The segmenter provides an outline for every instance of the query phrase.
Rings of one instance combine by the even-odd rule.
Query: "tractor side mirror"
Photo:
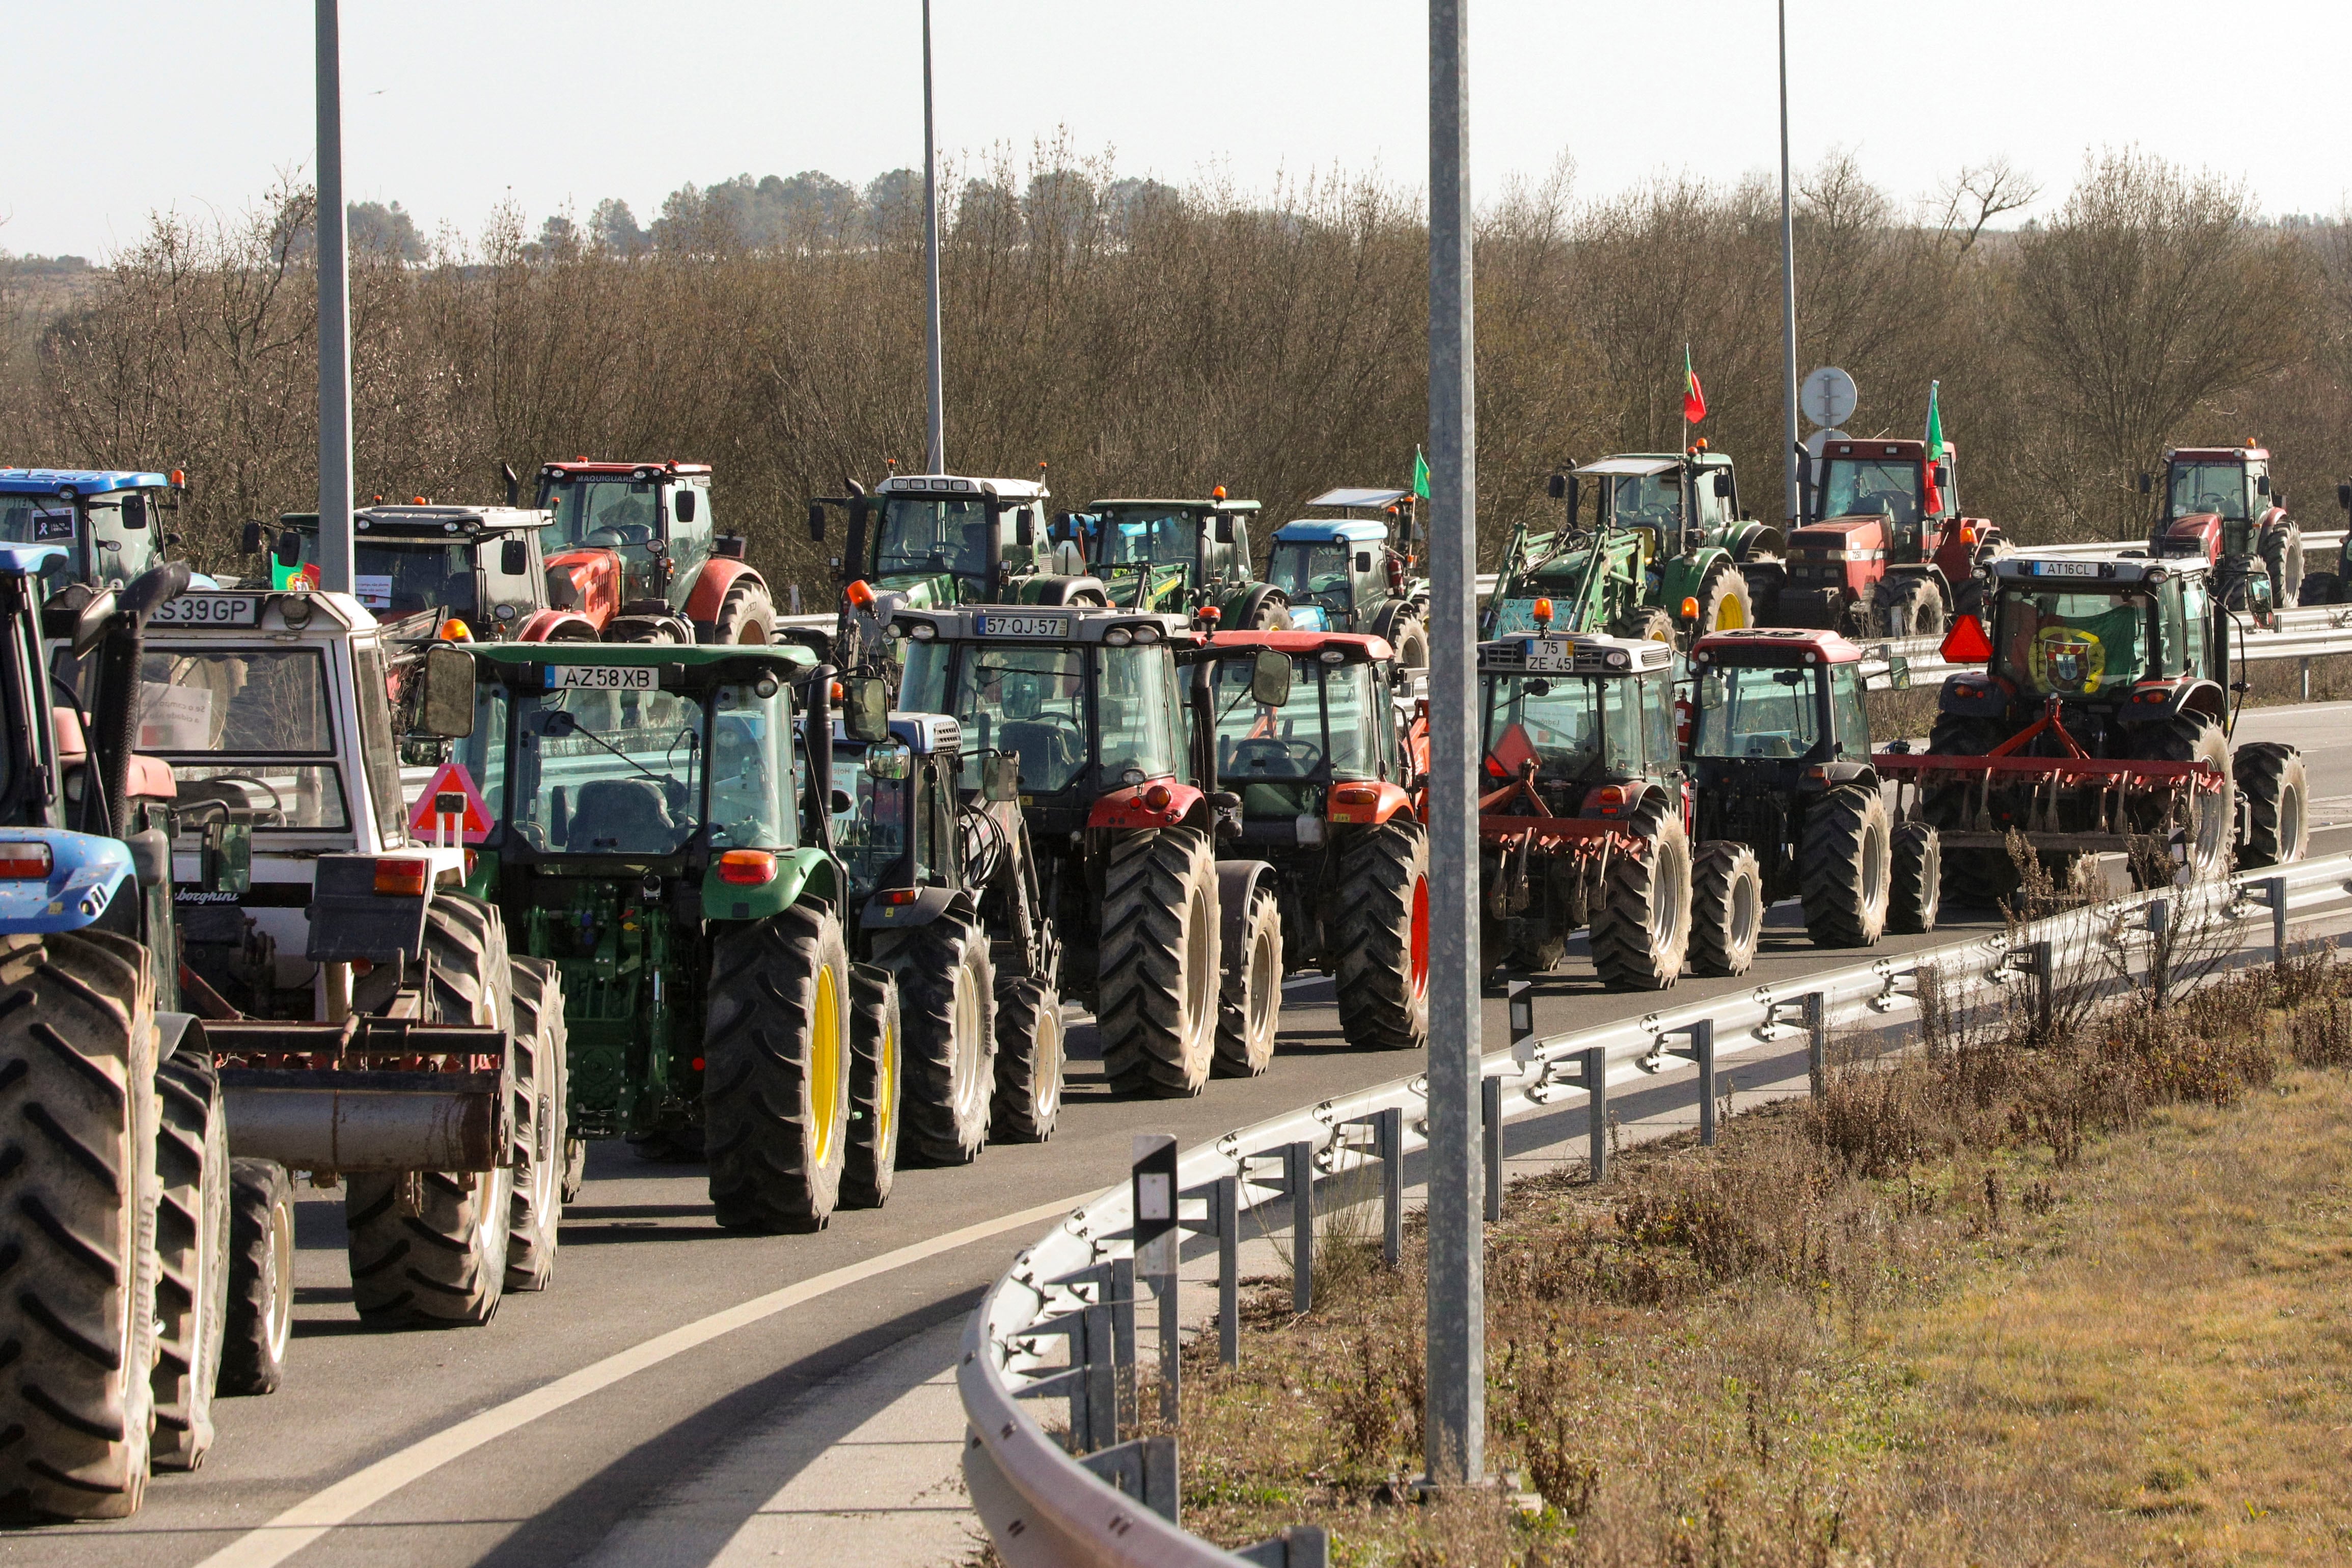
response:
[[[1034,515],[1032,509],[1024,507],[1017,512],[1015,532],[1016,543],[1020,548],[1028,549],[1034,547]]]
[[[729,535],[716,537],[711,542],[710,554],[714,559],[744,559],[748,542],[742,535]]]
[[[2146,472],[2142,472],[2137,475],[2137,492],[2145,497],[2152,493],[2152,476]]]
[[[121,507],[122,527],[126,529],[143,530],[149,527],[147,499],[143,495],[134,492],[124,497]]]
[[[248,521],[244,526],[241,540],[240,553],[247,556],[260,554],[264,542],[264,527],[259,521]]]
[[[412,733],[442,739],[464,739],[473,733],[476,713],[476,672],[473,655],[445,643],[427,648],[415,677],[419,685]]]
[[[1287,654],[1272,650],[1263,650],[1255,655],[1252,671],[1251,692],[1253,701],[1261,706],[1276,707],[1286,706],[1291,695],[1294,674],[1291,659]]]
[[[1567,494],[1568,483],[1566,475],[1562,473],[1554,473],[1548,480],[1547,492],[1549,498],[1556,501],[1564,499]]]
[[[527,543],[522,538],[510,536],[501,545],[499,562],[501,573],[508,576],[521,576],[529,572],[530,561]]]
[[[1066,510],[1055,513],[1048,525],[1048,538],[1056,542],[1072,541],[1076,537],[1072,517]]]
[[[274,554],[277,563],[281,567],[291,569],[299,563],[301,548],[301,536],[297,530],[288,529],[278,535]]]
[[[1717,472],[1714,476],[1713,482],[1714,493],[1717,498],[1728,499],[1732,497],[1734,489],[1732,476],[1727,472]]]
[[[849,738],[871,746],[890,738],[888,717],[890,695],[887,681],[880,676],[847,676],[843,679],[845,727]]]
[[[999,751],[984,755],[978,760],[982,798],[990,803],[1017,802],[1019,796],[1019,758],[1017,754]]]
[[[1912,685],[1907,658],[1900,655],[1889,658],[1887,673],[1887,689],[1897,692],[1909,690]]]
[[[2271,492],[2270,477],[2265,474],[2256,476],[2256,490],[2258,495],[2268,496]],[[126,505],[126,516],[129,509]]]
[[[1218,543],[1227,545],[1234,543],[1235,524],[1233,516],[1228,513],[1215,514],[1213,524],[1213,537]]]
[[[825,508],[823,502],[813,502],[809,506],[807,517],[809,536],[812,542],[821,542],[824,539],[826,524]]]
[[[690,488],[681,488],[675,493],[673,499],[673,510],[676,520],[681,522],[692,522],[696,519],[698,502],[697,492]]]
[[[1934,473],[1937,485],[1939,489],[1948,488],[1951,483],[1951,471],[1948,462],[1938,461],[1935,465]]]
[[[912,773],[912,751],[907,745],[893,740],[869,746],[865,753],[864,767],[868,776],[877,779],[891,781],[904,780]]]

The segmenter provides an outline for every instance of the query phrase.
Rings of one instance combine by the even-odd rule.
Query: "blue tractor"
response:
[[[1266,580],[1288,600],[1291,629],[1368,633],[1384,638],[1394,648],[1399,666],[1416,671],[1427,666],[1427,580],[1410,575],[1418,562],[1411,545],[1418,531],[1411,491],[1340,487],[1316,497],[1307,506],[1339,511],[1342,517],[1293,519],[1273,533]],[[1402,521],[1407,544],[1401,549],[1391,538],[1391,519]]]
[[[0,467],[0,545],[58,547],[46,557],[37,573],[50,587],[79,582],[96,590],[122,587],[164,563],[180,536],[165,531],[164,514],[176,511],[184,482],[181,473]],[[217,585],[201,574],[191,576],[192,586],[207,589]]]

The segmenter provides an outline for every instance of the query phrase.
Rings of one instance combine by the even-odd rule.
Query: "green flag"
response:
[[[1937,396],[1938,382],[1931,381],[1929,403],[1926,431],[1927,456],[1930,462],[1942,459],[1945,455],[1945,447]]]
[[[1430,497],[1430,470],[1421,448],[1417,444],[1412,481],[1412,493],[1416,497],[1425,499]]]

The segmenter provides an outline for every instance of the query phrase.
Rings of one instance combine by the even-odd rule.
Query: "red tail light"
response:
[[[1165,783],[1152,785],[1143,791],[1141,798],[1144,806],[1155,811],[1164,811],[1172,800],[1172,792]]]
[[[0,843],[0,880],[47,880],[53,868],[53,856],[49,844],[37,841]]]
[[[718,868],[719,879],[724,883],[734,885],[763,886],[775,879],[775,855],[763,850],[728,850],[721,855]]]
[[[373,885],[374,894],[381,896],[420,897],[427,894],[433,879],[430,860],[405,858],[388,858],[376,861]]]

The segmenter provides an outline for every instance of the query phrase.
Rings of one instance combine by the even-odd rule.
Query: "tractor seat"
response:
[[[671,853],[684,838],[681,829],[671,821],[660,789],[648,779],[595,779],[582,785],[565,843],[568,853]]]
[[[1022,779],[1032,789],[1052,792],[1064,787],[1077,768],[1079,759],[1073,753],[1070,732],[1057,727],[1035,722],[1006,721],[998,731],[1000,746],[1018,755]]]

